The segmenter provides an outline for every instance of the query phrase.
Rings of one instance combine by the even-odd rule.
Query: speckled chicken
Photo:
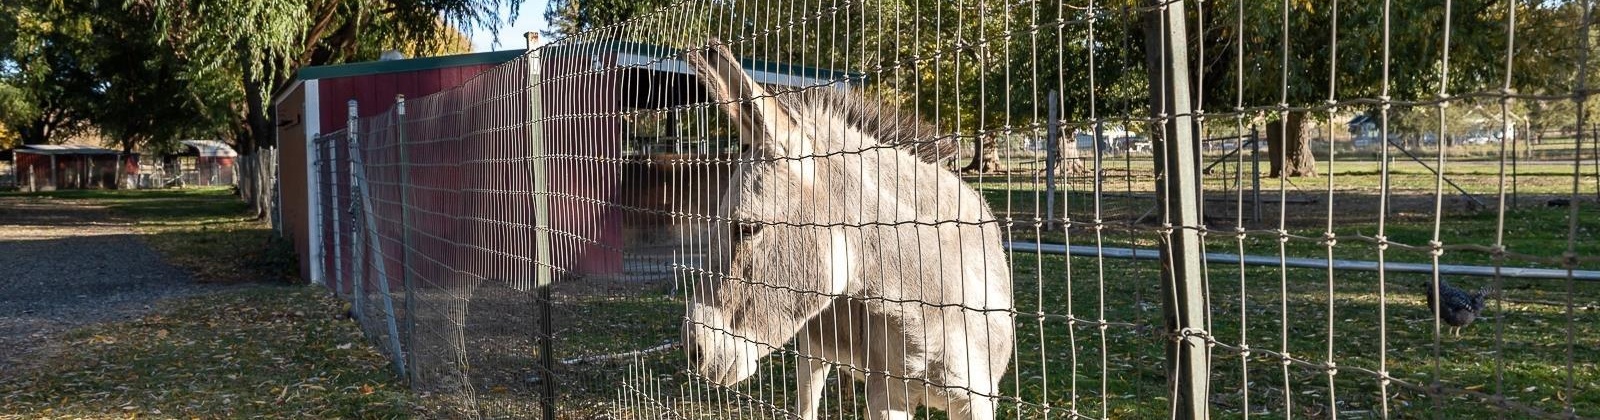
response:
[[[1461,328],[1468,325],[1477,318],[1485,307],[1486,298],[1488,294],[1486,290],[1482,290],[1470,293],[1455,287],[1440,279],[1439,284],[1442,293],[1429,293],[1427,297],[1428,307],[1431,312],[1435,305],[1435,295],[1442,295],[1443,308],[1438,311],[1440,320],[1451,328],[1453,335],[1459,336]],[[1425,288],[1432,289],[1431,284],[1427,284]]]

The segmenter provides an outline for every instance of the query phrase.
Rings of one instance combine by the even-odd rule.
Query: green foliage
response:
[[[566,37],[629,20],[659,7],[671,4],[673,0],[549,0],[547,4],[547,9],[544,15],[551,28],[543,33],[548,36]]]
[[[90,63],[83,58],[95,48],[85,38],[91,32],[87,21],[65,5],[41,0],[8,2],[0,7],[0,59],[0,124],[16,134],[24,144],[40,144],[61,141],[83,130],[90,115],[91,100],[84,93],[92,89],[95,83]]]
[[[1435,100],[1442,92],[1456,97],[1465,92],[1496,90],[1507,84],[1506,71],[1508,60],[1514,71],[1509,88],[1524,92],[1571,92],[1572,76],[1576,70],[1581,13],[1573,2],[1511,2],[1515,8],[1516,49],[1508,54],[1508,31],[1511,27],[1508,2],[1489,0],[1451,1],[1447,17],[1445,3],[1436,1],[1393,3],[1385,21],[1384,2],[1339,2],[1336,10],[1332,4],[1300,0],[1260,3],[1225,0],[1203,3],[1201,36],[1196,44],[1205,48],[1205,54],[1199,57],[1201,73],[1205,76],[1207,109],[1230,109],[1241,101],[1244,106],[1272,106],[1282,102],[1292,106],[1319,105],[1327,99],[1375,98],[1386,95],[1398,101]],[[1243,82],[1242,92],[1235,84]]]
[[[225,124],[238,95],[222,87],[208,86],[209,79],[190,77],[171,49],[164,46],[152,27],[153,15],[123,9],[119,4],[105,2],[36,2],[9,3],[6,30],[0,32],[9,42],[0,55],[0,103],[0,123],[27,144],[58,142],[92,126],[110,138],[120,149],[131,150],[153,140],[173,141],[182,136],[217,132]]]
[[[258,145],[270,144],[274,135],[268,109],[271,97],[286,85],[292,75],[302,67],[375,59],[385,49],[400,49],[411,53],[460,51],[460,28],[495,28],[503,21],[500,9],[516,10],[522,0],[447,0],[424,2],[393,0],[334,1],[320,0],[126,0],[129,10],[147,10],[155,16],[156,26],[165,41],[173,46],[186,70],[197,77],[218,77],[243,92],[243,120],[233,127],[235,146],[247,153]]]

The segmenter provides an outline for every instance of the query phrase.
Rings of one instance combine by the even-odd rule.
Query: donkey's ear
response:
[[[712,97],[739,127],[742,143],[769,146],[780,152],[797,152],[795,145],[784,144],[791,137],[784,135],[793,132],[795,124],[792,118],[778,100],[745,73],[739,61],[726,46],[716,39],[712,39],[708,47],[709,57],[694,49],[686,53],[686,60],[696,72]]]

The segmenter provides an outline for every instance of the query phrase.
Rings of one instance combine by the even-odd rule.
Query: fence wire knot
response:
[[[1440,256],[1444,253],[1443,244],[1441,241],[1434,240],[1430,240],[1428,243],[1430,247],[1429,253],[1433,256],[1436,257]]]
[[[1203,329],[1188,327],[1179,329],[1175,334],[1171,335],[1174,342],[1187,341],[1191,339],[1198,338],[1205,342],[1209,334]]]
[[[1323,240],[1322,241],[1325,246],[1332,247],[1338,245],[1337,235],[1331,231],[1327,231],[1322,236]]]
[[[1324,369],[1329,376],[1334,376],[1338,374],[1339,370],[1337,364],[1330,360],[1325,362],[1324,363]]]

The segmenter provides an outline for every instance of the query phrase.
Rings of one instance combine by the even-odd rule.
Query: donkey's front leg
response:
[[[890,378],[886,375],[874,373],[868,375],[866,381],[867,403],[869,419],[876,420],[910,420],[912,410],[916,409],[905,399],[907,387],[898,385],[901,379]]]
[[[972,393],[967,393],[959,397],[960,401],[953,401],[952,406],[948,410],[948,417],[952,419],[981,420],[991,420],[995,419],[995,412],[996,404],[993,398]]]
[[[828,375],[831,370],[831,366],[821,358],[823,354],[820,344],[811,339],[811,334],[802,333],[797,341],[797,350],[799,359],[796,365],[797,384],[796,389],[796,412],[802,420],[816,420],[818,411]],[[814,325],[807,328],[815,328]]]

